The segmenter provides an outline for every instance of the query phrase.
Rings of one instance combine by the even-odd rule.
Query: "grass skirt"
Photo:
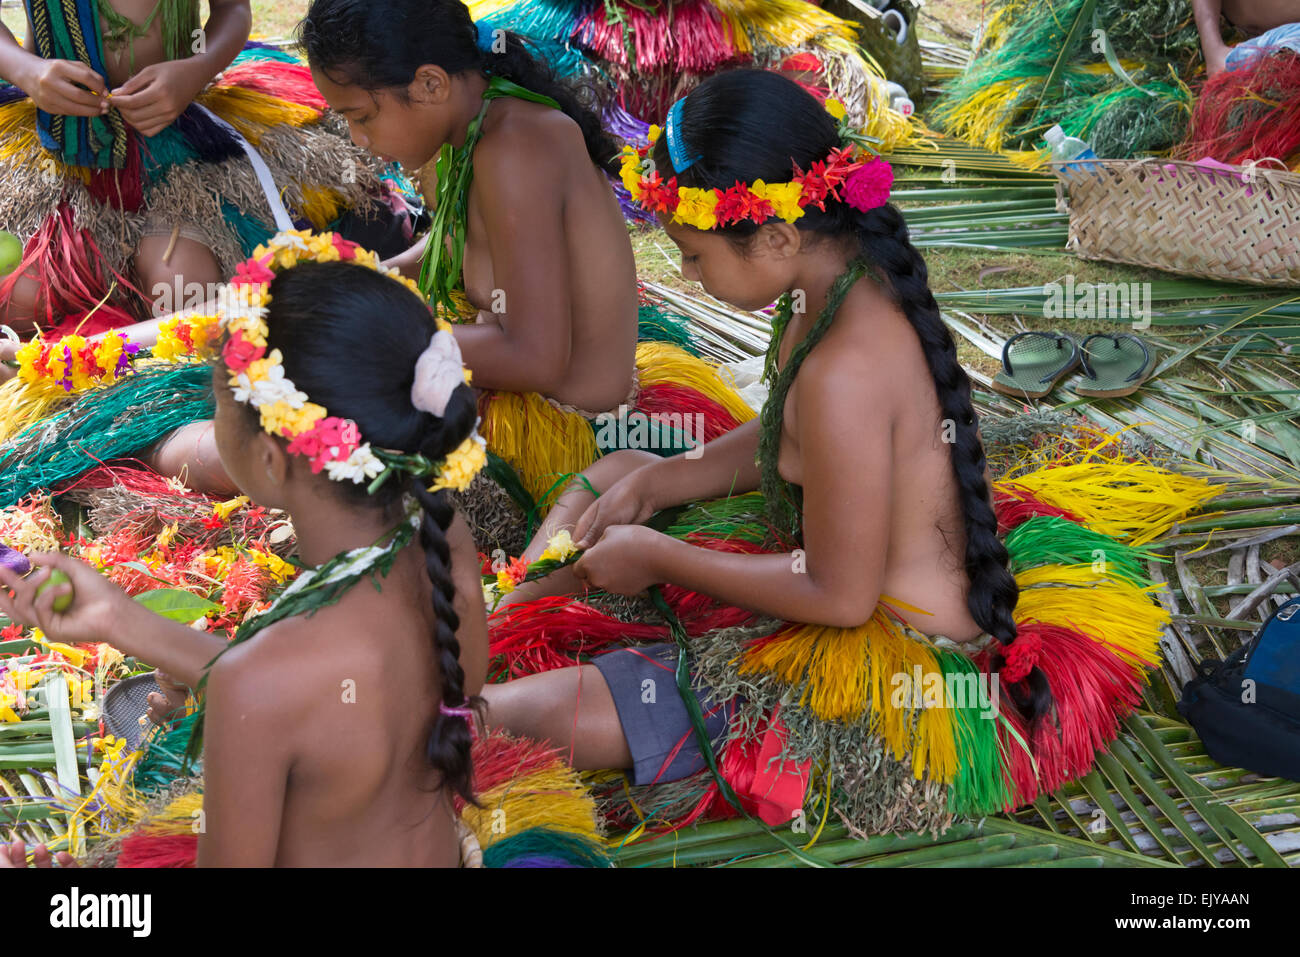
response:
[[[1169,617],[1153,599],[1144,544],[1218,492],[1210,483],[1096,451],[1037,466],[995,484],[995,502],[1021,595],[1013,617],[1052,691],[1056,712],[1030,728],[1016,704],[1020,688],[1001,680],[1002,658],[993,640],[960,645],[923,635],[906,625],[885,599],[865,625],[848,629],[772,621],[668,585],[662,594],[688,636],[696,684],[710,687],[715,701],[742,698],[716,762],[747,812],[775,826],[799,814],[825,821],[832,811],[859,834],[946,829],[953,820],[1018,808],[1086,773],[1139,702],[1147,671],[1159,665],[1161,629]],[[495,673],[512,677],[563,667],[627,645],[671,640],[661,617],[647,616],[633,622],[601,602],[551,598],[510,606],[490,618]],[[604,812],[611,827],[679,827],[701,818],[734,816],[708,770],[682,781],[634,788],[619,774],[599,776]],[[700,547],[737,552],[788,551],[767,526],[761,496],[753,494],[690,506],[668,531]]]

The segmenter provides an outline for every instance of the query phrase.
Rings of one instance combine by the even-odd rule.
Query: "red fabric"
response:
[[[810,779],[811,762],[783,762],[779,760],[788,731],[780,720],[778,705],[761,733],[751,738],[734,740],[727,745],[718,768],[747,812],[773,827],[787,824],[803,805]],[[715,804],[727,805],[719,793]]]
[[[629,643],[661,641],[668,639],[666,626],[634,624],[619,621],[567,596],[554,596],[507,606],[489,617],[490,655],[504,660],[507,676],[514,678],[575,665],[579,657]]]
[[[92,169],[87,187],[92,196],[100,202],[110,207],[131,212],[139,211],[144,206],[143,179],[143,168],[138,136],[133,129],[128,128],[127,135],[126,165],[121,169]]]
[[[80,324],[83,336],[91,329],[97,332],[139,321],[126,307],[132,303],[138,306],[143,318],[145,299],[124,276],[108,268],[90,232],[76,227],[71,206],[62,203],[53,215],[49,216],[26,244],[22,261],[0,284],[0,303],[7,303],[18,281],[25,276],[34,280],[42,289],[38,314],[31,317],[32,321],[53,330],[56,338],[74,331]],[[114,282],[117,286],[115,301],[107,301]],[[92,312],[92,318],[82,325],[82,320]]]

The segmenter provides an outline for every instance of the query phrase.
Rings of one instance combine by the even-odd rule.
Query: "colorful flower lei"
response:
[[[314,474],[324,470],[332,481],[370,482],[373,492],[396,468],[415,474],[436,476],[431,492],[445,487],[463,490],[486,463],[485,443],[476,433],[437,465],[420,456],[372,448],[353,420],[330,416],[325,408],[310,401],[286,375],[279,349],[267,351],[269,288],[277,273],[303,262],[350,261],[370,268],[406,285],[415,295],[420,295],[418,285],[395,270],[381,264],[377,255],[335,234],[286,231],[256,249],[252,258],[239,266],[233,279],[218,295],[218,317],[189,317],[186,333],[192,343],[214,323],[227,335],[220,353],[236,400],[258,409],[263,430],[289,440],[288,452],[310,458]],[[450,324],[435,316],[438,330],[450,330]]]
[[[79,393],[97,385],[110,385],[131,371],[131,358],[139,351],[139,346],[129,343],[125,336],[115,333],[98,342],[90,342],[78,335],[65,336],[55,343],[48,343],[38,337],[22,346],[15,355],[19,365],[18,377],[30,386],[47,395]]]
[[[663,130],[651,125],[648,144],[640,148],[623,146],[620,178],[635,202],[652,213],[672,214],[672,221],[706,231],[746,221],[764,224],[775,216],[790,224],[801,218],[809,205],[824,211],[826,198],[840,200],[864,212],[887,203],[893,180],[892,168],[879,156],[867,155],[861,138],[847,130],[843,106],[834,100],[826,100],[826,108],[838,122],[846,145],[831,151],[826,160],[814,162],[806,172],[795,163],[792,181],[780,183],[737,183],[727,190],[679,187],[676,176],[664,181],[654,166],[652,153]]]

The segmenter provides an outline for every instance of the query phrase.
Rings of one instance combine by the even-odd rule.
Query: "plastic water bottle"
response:
[[[906,90],[901,85],[891,81],[886,83],[886,89],[890,99],[890,108],[906,117],[913,115],[915,107]]]
[[[1053,160],[1061,162],[1076,160],[1097,159],[1097,155],[1087,142],[1075,137],[1066,136],[1061,126],[1055,125],[1045,133],[1044,138],[1051,150]],[[1096,168],[1093,164],[1081,163],[1072,163],[1066,168],[1092,171]]]

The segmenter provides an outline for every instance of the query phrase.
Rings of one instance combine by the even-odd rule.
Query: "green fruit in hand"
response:
[[[6,276],[16,268],[21,261],[23,253],[23,245],[16,237],[7,232],[0,231],[0,277]]]
[[[68,575],[60,570],[53,570],[48,579],[37,588],[35,597],[39,598],[42,593],[51,587],[65,584],[71,586],[71,581]],[[63,613],[71,607],[75,594],[70,590],[67,594],[61,595],[53,601],[53,610],[58,613]]]

